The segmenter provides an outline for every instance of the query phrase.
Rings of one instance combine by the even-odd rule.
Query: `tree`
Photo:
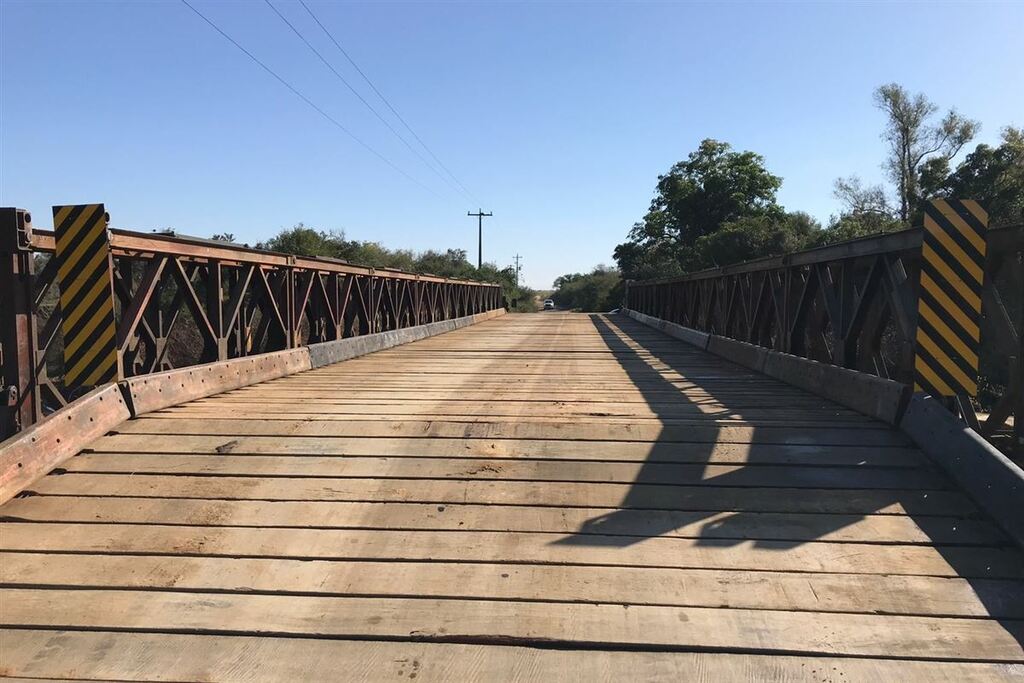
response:
[[[628,279],[640,280],[678,275],[684,272],[683,263],[678,246],[666,239],[640,241],[630,240],[616,246],[613,253],[614,258],[623,276]],[[692,260],[687,256],[685,260]]]
[[[341,259],[355,264],[377,268],[393,268],[412,272],[427,273],[444,277],[471,279],[501,284],[504,298],[510,302],[517,301],[517,310],[537,310],[534,303],[535,292],[527,287],[516,285],[514,267],[501,268],[491,263],[484,263],[479,269],[468,261],[466,251],[461,249],[429,250],[416,254],[410,250],[390,249],[376,242],[348,240],[343,232],[318,230],[299,223],[292,228],[283,230],[272,238],[257,244],[257,248],[293,254]]]
[[[701,267],[712,267],[726,265],[763,257],[783,254],[801,250],[811,244],[821,232],[821,225],[806,213],[798,212],[778,218],[767,216],[748,217],[723,224],[720,229],[697,240],[695,248]]]
[[[833,196],[844,205],[844,214],[859,216],[866,214],[875,214],[883,216],[891,216],[895,213],[889,202],[884,189],[881,185],[864,186],[860,178],[855,175],[844,178],[839,178],[834,181]]]
[[[1002,132],[1002,144],[997,147],[980,144],[957,167],[953,172],[931,179],[926,189],[928,197],[941,197],[977,200],[988,210],[991,225],[1019,222],[1024,216],[1024,143],[1024,128],[1005,127]]]
[[[845,213],[838,216],[833,216],[828,226],[813,237],[806,247],[814,247],[904,229],[905,225],[896,217],[877,213],[863,213],[859,214]]]
[[[651,270],[658,270],[659,276],[693,267],[699,260],[694,248],[698,239],[714,232],[726,223],[752,217],[781,217],[784,212],[775,199],[782,180],[766,170],[762,156],[749,151],[736,152],[726,143],[706,138],[695,151],[658,178],[654,198],[644,219],[633,226],[627,242],[616,247],[615,258],[626,278],[651,277]]]
[[[888,119],[883,137],[889,144],[889,158],[885,164],[892,179],[896,183],[899,200],[899,217],[905,224],[910,222],[912,213],[916,210],[921,200],[920,177],[925,166],[941,166],[943,159],[947,163],[976,135],[979,128],[978,122],[964,118],[951,108],[938,123],[929,123],[939,109],[923,94],[912,95],[896,82],[878,87],[874,96],[876,106],[886,113]]]
[[[832,217],[828,227],[813,236],[807,246],[818,246],[901,229],[906,226],[896,217],[896,213],[890,204],[883,188],[879,185],[865,186],[857,175],[835,180],[833,195],[843,204],[843,211],[837,216]]]
[[[608,311],[619,307],[623,293],[623,286],[620,274],[616,269],[603,265],[598,265],[590,273],[584,274],[577,273],[560,276],[554,282],[554,291],[552,297],[559,307],[584,311]]]
[[[265,241],[257,244],[257,248],[267,250],[299,255],[340,258],[340,244],[344,242],[344,233],[336,232],[326,232],[307,227],[302,223],[298,223],[292,228],[283,230],[275,236]]]
[[[413,269],[420,272],[426,272],[447,277],[469,278],[475,275],[476,268],[468,261],[467,252],[462,249],[448,249],[444,252],[433,250],[428,250],[418,255],[415,260]]]

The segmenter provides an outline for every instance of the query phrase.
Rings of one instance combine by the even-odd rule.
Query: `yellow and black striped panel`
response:
[[[119,379],[116,343],[116,327],[113,298],[112,262],[107,231],[108,218],[102,204],[53,206],[56,253],[64,345],[65,385],[70,388],[95,386]]]
[[[915,364],[915,391],[923,391],[935,396],[976,395],[982,294],[984,279],[988,215],[974,200],[940,200],[930,201],[925,207]]]

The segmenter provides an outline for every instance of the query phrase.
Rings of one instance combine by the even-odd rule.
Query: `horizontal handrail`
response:
[[[665,284],[715,278],[728,275],[779,269],[791,266],[803,266],[826,263],[848,259],[920,249],[923,237],[923,228],[911,228],[905,230],[862,237],[782,255],[765,257],[728,265],[709,268],[682,275],[631,281],[638,285]],[[1021,233],[1022,225],[1006,225],[989,229],[988,239],[992,249],[1012,248],[1015,240],[1019,245],[1024,238]]]
[[[230,242],[180,235],[149,233],[113,228],[110,232],[110,244],[115,256],[146,257],[156,255],[172,255],[200,262],[217,261],[225,265],[242,265],[251,264],[267,266],[302,268],[327,273],[354,274],[445,283],[452,282],[501,286],[496,283],[465,278],[454,278],[390,268],[380,268],[353,264],[343,259],[294,255],[268,250],[263,250]],[[51,254],[55,249],[54,234],[52,230],[32,229],[29,248],[34,251]]]

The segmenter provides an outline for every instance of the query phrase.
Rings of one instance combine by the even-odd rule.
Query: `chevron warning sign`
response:
[[[53,206],[55,242],[64,346],[65,386],[69,388],[90,387],[117,380],[119,376],[111,256],[107,229],[108,217],[102,204]]]
[[[982,293],[984,280],[988,215],[974,200],[940,200],[930,201],[925,207],[915,364],[915,391],[923,391],[935,396],[976,395]]]

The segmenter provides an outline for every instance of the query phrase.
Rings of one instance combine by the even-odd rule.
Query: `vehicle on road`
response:
[[[555,308],[555,305],[552,299],[549,298],[544,301],[544,305],[543,306],[544,310],[550,310]]]

